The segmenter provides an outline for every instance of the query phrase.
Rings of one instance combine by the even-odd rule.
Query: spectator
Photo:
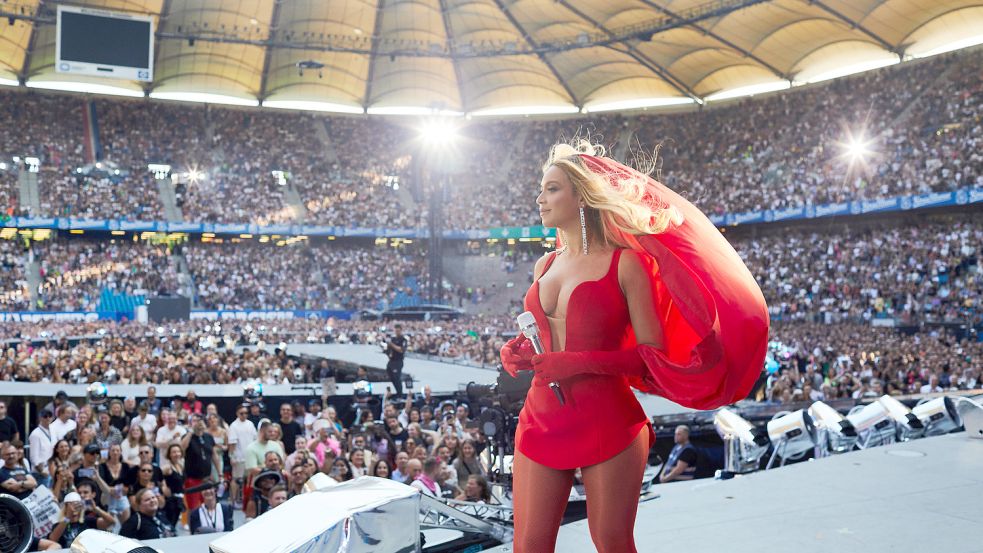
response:
[[[91,499],[92,490],[90,484],[80,487],[80,492],[72,492],[66,495],[59,516],[59,520],[49,534],[48,539],[57,542],[65,549],[69,548],[76,537],[86,529],[97,529],[104,530],[111,527],[116,522],[112,515],[104,510]],[[83,498],[83,492],[89,497]]]
[[[38,426],[32,431],[29,437],[29,454],[31,469],[34,473],[41,476],[43,480],[38,483],[50,486],[51,475],[48,469],[48,463],[54,453],[54,447],[57,442],[53,437],[50,428],[50,423],[53,417],[52,412],[48,410],[42,410],[39,414]]]
[[[415,488],[421,493],[433,497],[442,497],[442,492],[438,482],[442,467],[442,462],[439,458],[433,457],[427,457],[422,464],[422,470],[409,485]]]
[[[197,487],[212,475],[213,469],[218,471],[221,464],[220,451],[216,447],[214,439],[206,430],[205,422],[200,414],[191,414],[192,432],[185,434],[181,441],[181,446],[185,453],[186,462],[185,469],[185,487]],[[203,499],[198,491],[185,495],[185,501],[189,510],[197,509]]]
[[[18,452],[16,447],[8,442],[0,447],[2,454],[4,464],[0,469],[0,488],[4,492],[20,499],[24,499],[31,494],[37,486],[37,483],[33,476],[18,461]]]
[[[283,484],[278,484],[271,489],[269,493],[269,508],[272,509],[287,501],[288,497],[288,492],[286,488]]]
[[[675,430],[674,438],[675,444],[660,474],[660,482],[665,483],[675,481],[692,480],[695,475],[698,456],[696,450],[689,441],[690,433],[689,427],[685,425],[678,425]]]
[[[8,443],[12,441],[20,439],[20,434],[16,423],[12,418],[7,416],[7,402],[4,400],[0,400],[0,444]]]
[[[159,507],[158,496],[150,489],[139,489],[132,500],[135,505],[133,513],[122,525],[119,535],[140,541],[158,539],[176,535],[172,525],[165,521],[158,509]]]
[[[191,534],[198,534],[228,532],[234,530],[233,517],[233,510],[229,505],[218,502],[215,487],[208,487],[201,491],[203,500],[201,505],[196,509],[190,511],[189,520],[189,526]]]
[[[491,490],[484,476],[476,474],[473,474],[468,476],[462,491],[454,498],[459,501],[464,501],[482,504],[487,504],[491,503]]]
[[[62,439],[71,432],[74,432],[77,427],[77,423],[74,419],[76,412],[75,407],[66,403],[59,407],[57,413],[57,418],[51,423],[50,428],[53,439],[57,441]]]

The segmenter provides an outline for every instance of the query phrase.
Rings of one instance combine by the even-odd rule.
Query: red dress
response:
[[[625,299],[617,280],[617,261],[624,250],[616,250],[608,274],[598,281],[586,281],[575,288],[568,301],[566,327],[566,351],[635,349],[647,368],[641,377],[582,375],[561,381],[567,404],[561,407],[548,386],[532,386],[521,414],[516,437],[517,448],[535,462],[558,469],[587,466],[605,460],[624,450],[648,421],[629,387],[654,394],[693,409],[710,410],[746,398],[763,369],[768,337],[769,317],[761,290],[737,253],[699,209],[659,182],[611,159],[581,154],[581,158],[589,170],[604,177],[612,188],[619,189],[623,182],[645,180],[643,203],[656,207],[672,206],[678,216],[661,234],[631,235],[611,226],[604,232],[630,247],[646,271],[654,302],[650,306],[662,327],[664,342],[662,350],[648,345],[636,346]],[[551,351],[548,321],[540,303],[538,280],[525,295],[525,308],[534,314],[547,351]],[[556,257],[554,253],[547,261],[544,274]]]
[[[561,405],[549,386],[531,386],[520,414],[516,437],[516,447],[533,461],[557,469],[568,469],[592,465],[604,461],[626,448],[645,425],[649,426],[650,444],[654,442],[655,436],[645,414],[630,388],[627,377],[586,374],[564,379],[561,383],[565,404]],[[635,341],[626,300],[618,281],[618,263],[624,249],[614,250],[608,272],[602,279],[580,283],[570,295],[566,312],[565,351],[621,350],[634,347]],[[523,306],[535,316],[546,351],[553,351],[550,325],[541,305],[538,279],[526,293]],[[547,272],[557,255],[554,251],[547,260],[542,273]]]

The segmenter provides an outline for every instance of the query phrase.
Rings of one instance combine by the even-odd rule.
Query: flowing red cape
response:
[[[632,380],[631,385],[644,392],[656,394],[690,408],[709,410],[744,399],[749,393],[763,370],[768,338],[769,319],[765,300],[754,278],[737,253],[709,219],[695,206],[656,180],[609,158],[580,155],[588,169],[602,176],[616,189],[627,179],[645,179],[644,203],[657,207],[673,206],[683,219],[657,235],[630,235],[614,228],[607,228],[635,250],[647,254],[654,263],[647,263],[654,300],[653,308],[662,324],[665,342],[662,349],[640,344],[638,351],[649,368],[644,378]]]

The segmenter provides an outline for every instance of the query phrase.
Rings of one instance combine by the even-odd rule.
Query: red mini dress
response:
[[[655,435],[650,423],[632,391],[627,376],[583,374],[562,380],[560,384],[565,401],[562,406],[549,386],[532,386],[527,395],[516,433],[516,447],[523,454],[537,463],[559,470],[589,466],[606,460],[625,450],[644,426],[648,426],[650,444],[654,443]],[[580,283],[570,295],[566,312],[565,351],[622,350],[635,347],[636,341],[631,324],[627,302],[618,280],[618,268],[623,249],[616,249],[613,254],[608,271],[602,279]],[[524,298],[524,308],[534,314],[546,352],[552,352],[551,326],[541,305],[538,280],[531,285]],[[542,275],[548,271],[557,254],[553,251],[547,259]],[[628,255],[637,255],[630,249]]]

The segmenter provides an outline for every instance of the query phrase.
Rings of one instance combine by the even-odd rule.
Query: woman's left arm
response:
[[[661,350],[664,346],[664,334],[661,322],[657,316],[650,277],[639,259],[638,254],[629,249],[619,260],[619,281],[625,296],[637,344],[651,346]],[[653,273],[659,269],[653,258]]]

